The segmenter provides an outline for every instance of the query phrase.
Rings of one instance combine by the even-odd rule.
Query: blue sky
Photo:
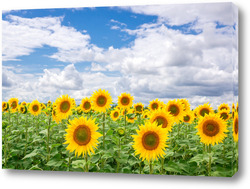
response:
[[[222,102],[231,103],[233,94],[237,95],[238,90],[233,89],[233,83],[237,86],[237,53],[238,49],[237,42],[237,12],[231,3],[221,3],[217,4],[202,4],[151,6],[83,8],[61,9],[46,9],[7,11],[3,11],[3,50],[2,54],[3,60],[3,101],[15,96],[21,100],[30,101],[37,99],[42,102],[49,100],[53,101],[59,96],[66,93],[75,98],[78,103],[84,96],[91,96],[94,90],[102,88],[110,91],[114,101],[123,92],[130,92],[135,98],[135,103],[140,101],[146,104],[157,97],[165,102],[171,99],[178,98],[187,98],[194,107],[200,104],[209,102],[215,107]],[[235,18],[230,15],[235,14]]]

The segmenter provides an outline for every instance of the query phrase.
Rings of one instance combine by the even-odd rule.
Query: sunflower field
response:
[[[215,109],[208,103],[200,105],[192,110],[187,99],[180,99],[170,100],[165,103],[157,99],[151,100],[147,106],[141,103],[133,103],[134,97],[127,93],[123,93],[118,96],[116,104],[107,90],[100,89],[93,92],[92,97],[84,97],[78,106],[75,100],[67,95],[63,95],[57,98],[55,102],[42,103],[36,100],[29,102],[19,102],[18,98],[12,98],[2,104],[2,165],[4,169],[65,171],[146,174],[175,175],[206,176],[231,177],[238,171],[238,104],[230,106],[224,103]]]

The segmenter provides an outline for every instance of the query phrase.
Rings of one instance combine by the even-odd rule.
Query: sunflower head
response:
[[[20,104],[23,105],[27,106],[27,103],[24,101]]]
[[[9,108],[9,104],[6,102],[2,102],[2,112],[7,111]]]
[[[81,108],[83,112],[88,113],[90,110],[91,112],[91,99],[86,97],[84,98],[83,98],[81,102],[80,107]]]
[[[105,113],[107,109],[109,109],[111,106],[112,102],[112,98],[108,91],[103,90],[99,89],[100,90],[96,91],[93,93],[91,98],[92,104],[91,104],[93,108],[96,112],[103,112]]]
[[[203,118],[206,114],[210,114],[213,113],[213,108],[207,103],[202,105],[201,105],[196,108],[196,112],[198,117],[202,116]]]
[[[168,138],[167,131],[167,130],[163,128],[158,126],[156,122],[150,123],[152,122],[147,122],[143,125],[139,126],[139,130],[136,131],[138,135],[132,135],[134,142],[133,146],[136,155],[140,155],[140,157],[143,161],[145,160],[149,161],[157,159],[165,154],[165,148],[167,147],[166,142]]]
[[[46,105],[44,103],[40,103],[41,108],[42,110],[46,109]]]
[[[119,127],[117,130],[118,135],[121,137],[125,135],[125,129],[123,127]]]
[[[201,142],[207,145],[212,144],[212,145],[217,144],[223,142],[223,141],[226,136],[226,132],[228,132],[227,127],[225,121],[220,118],[219,115],[215,114],[207,114],[203,117],[200,117],[200,119],[197,126],[196,127],[198,130],[197,136],[198,134],[200,137]]]
[[[112,113],[110,115],[112,120],[116,121],[119,117],[120,115],[120,111],[117,109],[114,110],[110,112]]]
[[[155,99],[149,102],[149,107],[150,111],[154,111],[164,107],[164,103],[163,102],[158,100],[159,99]]]
[[[236,104],[236,112],[238,112],[238,107],[239,109],[238,101]]]
[[[134,97],[132,96],[128,93],[122,93],[118,98],[118,107],[122,108],[123,109],[128,109],[132,106]]]
[[[33,100],[29,106],[29,111],[32,115],[37,116],[41,113],[41,107],[39,102],[37,101],[39,100],[34,100],[34,102]]]
[[[192,123],[195,117],[193,112],[191,111],[185,111],[185,115],[183,116],[183,120],[182,121],[186,123]]]
[[[228,110],[222,110],[218,112],[218,113],[220,117],[221,118],[225,121],[229,120],[230,118],[230,116]]]
[[[190,111],[190,105],[187,99],[180,99],[180,101],[183,105],[183,110],[186,111]]]
[[[11,98],[10,100],[9,98],[8,105],[9,103],[9,107],[11,111],[12,112],[16,112],[17,108],[18,108],[18,98]]]
[[[166,105],[166,111],[170,113],[174,118],[174,121],[177,122],[178,122],[183,119],[184,113],[185,115],[183,108],[183,104],[178,100],[170,100]]]
[[[57,98],[55,104],[57,116],[61,119],[67,119],[72,113],[73,103],[73,99],[67,95],[62,95],[61,97]]]
[[[78,115],[82,115],[83,111],[82,111],[81,107],[77,107],[76,111]]]
[[[56,122],[58,124],[61,120],[61,118],[57,116],[56,109],[57,108],[53,108],[52,111],[52,120]]]
[[[20,105],[19,108],[19,112],[23,114],[26,114],[27,112],[27,107],[24,105]]]
[[[233,137],[235,142],[238,142],[238,112],[236,113],[235,114],[233,121],[233,130],[232,128],[233,132]]]
[[[221,111],[227,111],[229,113],[230,112],[230,108],[228,104],[224,103],[222,104],[220,104],[218,108],[219,113]]]
[[[151,114],[150,113],[149,111],[143,111],[142,117],[145,119],[149,118]]]
[[[80,117],[69,121],[69,124],[67,130],[66,128],[65,140],[66,140],[65,144],[68,144],[67,149],[71,152],[75,151],[75,155],[78,156],[83,155],[83,156],[88,154],[91,155],[91,152],[94,153],[94,148],[97,148],[98,142],[98,138],[102,136],[98,131],[97,133],[98,127],[95,123],[95,119],[88,119],[85,117]]]
[[[157,125],[167,130],[168,132],[172,130],[172,126],[174,122],[174,118],[170,113],[163,109],[160,109],[156,110],[151,113],[149,121],[152,122],[150,123],[156,122]]]
[[[144,107],[145,106],[141,103],[137,103],[135,104],[134,105],[134,109],[136,113],[141,114],[142,114]]]

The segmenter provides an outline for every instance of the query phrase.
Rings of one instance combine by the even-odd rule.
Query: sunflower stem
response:
[[[139,166],[139,172],[141,175],[142,172],[142,170],[141,167],[142,169],[141,165],[142,161],[140,161]]]
[[[208,169],[208,176],[211,176],[211,163],[212,159],[211,150],[211,144],[209,144],[208,148],[209,156]]]
[[[25,130],[25,140],[26,142],[25,147],[24,156],[26,156],[27,149],[28,139],[28,123],[27,125],[28,118],[28,114],[26,117]]]
[[[163,156],[161,159],[161,174],[164,174],[164,160],[165,160]]]
[[[89,172],[88,165],[88,156],[86,152],[85,157],[85,172]]]
[[[4,165],[5,163],[5,168],[7,168],[7,128],[5,128],[5,132],[4,136],[5,134],[4,145],[4,156],[5,160]]]
[[[105,150],[105,113],[103,113],[103,126],[102,124],[103,128],[103,147]]]
[[[50,113],[48,122],[47,135],[47,163],[50,159],[50,149],[49,145],[50,135],[50,129],[51,119],[51,115]]]
[[[150,170],[150,174],[153,174],[153,165],[151,159],[149,162]]]
[[[71,161],[71,154],[69,153],[68,166],[68,171],[70,171]]]
[[[236,142],[236,168],[238,171],[238,142]]]
[[[121,140],[119,137],[118,144],[118,159],[120,159],[120,151],[121,145],[120,147],[121,141]],[[118,160],[117,163],[117,168],[116,172],[118,173],[119,171],[120,162]]]

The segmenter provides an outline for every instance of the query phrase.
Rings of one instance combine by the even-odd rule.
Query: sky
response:
[[[15,96],[21,101],[31,102],[36,99],[41,102],[54,101],[61,95],[68,94],[79,103],[83,97],[89,97],[98,89],[107,89],[116,103],[120,93],[127,92],[134,96],[134,102],[141,102],[148,106],[149,101],[157,98],[165,102],[172,99],[185,98],[189,100],[192,108],[208,102],[215,108],[222,103],[232,104],[233,98],[237,100],[238,94],[238,16],[237,9],[230,3],[222,3],[206,4],[189,4],[109,7],[58,9],[8,10],[3,11],[2,16],[2,93],[3,102]]]

